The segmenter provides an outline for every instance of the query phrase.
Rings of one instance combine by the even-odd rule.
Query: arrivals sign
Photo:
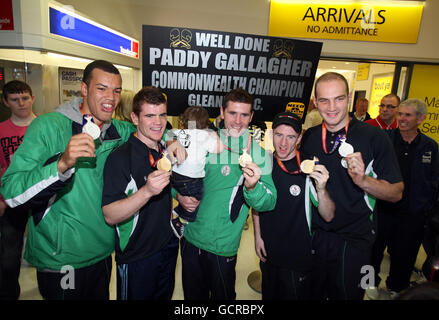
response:
[[[188,106],[201,106],[207,109],[211,117],[216,117],[222,104],[223,96],[232,89],[242,87],[254,97],[254,120],[272,121],[274,115],[288,109],[304,117],[311,93],[321,51],[322,43],[284,38],[203,30],[178,27],[166,27],[143,25],[143,86],[151,85],[161,88],[168,98],[168,115],[181,115]]]
[[[408,3],[385,1],[368,2],[362,1],[328,4],[321,2],[272,0],[270,8],[269,35],[274,36],[345,40],[368,41],[405,43],[416,43],[422,16],[423,4],[418,2]]]

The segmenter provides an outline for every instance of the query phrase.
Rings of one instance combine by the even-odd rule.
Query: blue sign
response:
[[[91,23],[72,15],[58,10],[50,6],[49,9],[50,33],[95,46],[135,58],[138,58],[138,42],[132,39],[112,31],[108,28],[104,28],[96,24]]]

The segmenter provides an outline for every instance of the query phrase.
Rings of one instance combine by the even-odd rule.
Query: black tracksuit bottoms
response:
[[[3,216],[0,217],[0,300],[17,300],[20,295],[19,275],[20,273],[22,252],[24,241],[23,237],[28,219],[28,212],[20,209],[7,207]]]
[[[377,238],[373,246],[372,259],[372,264],[375,269],[376,278],[375,285],[377,288],[381,280],[379,273],[384,251],[387,246],[390,257],[390,264],[389,275],[386,280],[386,285],[389,290],[399,292],[409,287],[411,275],[415,264],[419,249],[424,237],[424,229],[425,219],[422,213],[417,215],[413,214],[383,213],[377,214],[378,228]]]
[[[237,255],[229,257],[217,255],[198,248],[189,242],[183,237],[181,241],[182,273],[182,281],[185,300],[236,300],[235,286],[236,278],[236,268]]]
[[[371,250],[372,244],[369,244],[365,241],[361,243],[355,243],[346,240],[338,234],[321,230],[316,230],[313,241],[314,259],[313,263],[312,284],[312,297],[319,300],[363,300],[365,289],[365,285],[371,282],[369,278],[371,276]]]
[[[112,259],[110,256],[90,266],[77,269],[66,268],[63,272],[37,271],[37,278],[39,290],[42,296],[46,300],[109,300],[109,288],[112,266]]]

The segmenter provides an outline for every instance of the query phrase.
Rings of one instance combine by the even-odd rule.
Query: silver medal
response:
[[[341,139],[341,144],[338,150],[339,153],[343,158],[353,153],[354,153],[354,149],[352,145],[346,142],[344,138],[342,141]]]
[[[87,133],[88,134],[95,140],[99,138],[101,131],[98,125],[97,125],[91,121],[92,119],[91,117],[87,117],[86,119],[87,123],[83,126],[82,131],[83,133]]]

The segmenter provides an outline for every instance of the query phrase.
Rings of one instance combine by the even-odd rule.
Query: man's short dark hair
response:
[[[349,86],[347,81],[345,77],[341,74],[334,72],[327,72],[319,77],[316,81],[315,84],[314,94],[317,99],[318,97],[317,93],[318,85],[321,81],[322,82],[338,80],[342,81],[345,85],[346,89],[346,94],[348,97],[349,93]]]
[[[234,89],[227,93],[224,97],[222,105],[224,111],[227,107],[227,105],[229,101],[235,102],[246,103],[251,105],[251,111],[253,111],[253,102],[254,100],[252,96],[245,90],[241,87]]]
[[[165,94],[158,88],[154,86],[146,86],[141,89],[133,98],[133,111],[136,115],[140,115],[142,105],[145,103],[156,105],[164,104],[167,105],[167,99]]]
[[[392,93],[389,93],[382,97],[382,99],[387,98],[396,98],[398,105],[399,106],[401,102],[401,101],[400,97],[396,94]]]
[[[3,97],[7,102],[7,98],[8,94],[26,93],[26,92],[30,94],[31,97],[32,95],[32,90],[30,86],[26,83],[22,81],[16,80],[12,80],[4,85],[3,90]]]
[[[87,87],[90,83],[91,77],[93,69],[99,69],[108,73],[117,74],[115,75],[120,75],[120,73],[118,69],[111,63],[107,61],[103,60],[95,60],[86,66],[83,73],[83,77],[82,81],[87,84]]]

